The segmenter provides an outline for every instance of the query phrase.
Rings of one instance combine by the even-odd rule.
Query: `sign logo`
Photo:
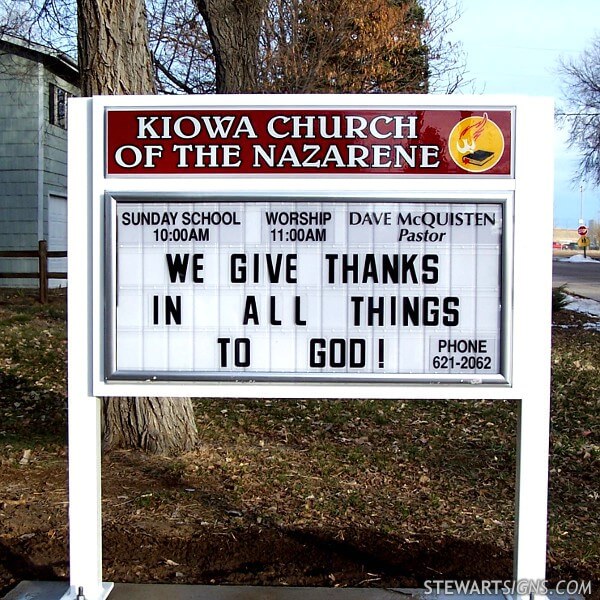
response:
[[[485,112],[482,116],[473,116],[463,119],[456,124],[451,132],[448,143],[450,155],[456,164],[465,171],[477,173],[488,171],[498,163],[504,153],[504,137],[499,126],[490,119]]]

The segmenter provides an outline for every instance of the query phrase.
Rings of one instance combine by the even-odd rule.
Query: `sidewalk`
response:
[[[311,588],[235,586],[176,585],[154,584],[116,584],[109,596],[109,600],[409,600],[421,598],[424,590],[400,590],[341,588]],[[23,581],[5,597],[4,600],[59,600],[68,587],[66,582],[39,582]]]
[[[107,600],[426,600],[506,600],[511,597],[500,594],[426,594],[424,589],[382,589],[287,587],[181,585],[154,584],[116,584]],[[23,581],[1,600],[59,600],[68,588],[67,582],[39,582]],[[581,594],[561,594],[549,589],[547,597],[551,600],[585,600]]]

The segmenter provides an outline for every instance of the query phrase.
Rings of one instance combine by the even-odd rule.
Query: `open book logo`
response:
[[[461,169],[471,172],[484,172],[495,166],[501,158],[504,151],[504,137],[499,127],[484,112],[483,116],[473,116],[463,119],[456,124],[450,133],[449,142],[449,151],[453,160]]]

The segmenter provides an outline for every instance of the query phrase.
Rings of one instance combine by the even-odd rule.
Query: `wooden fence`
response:
[[[48,283],[49,279],[67,279],[67,272],[54,272],[48,271],[48,258],[67,258],[67,251],[48,251],[47,240],[40,240],[38,244],[38,249],[27,251],[20,250],[14,251],[0,251],[0,258],[38,258],[38,272],[0,272],[0,279],[6,278],[17,279],[29,279],[34,278],[39,280],[39,301],[43,304],[47,303],[48,299]]]

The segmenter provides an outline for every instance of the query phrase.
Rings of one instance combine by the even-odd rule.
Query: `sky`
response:
[[[504,0],[492,2],[477,0],[461,0],[461,16],[453,26],[448,39],[461,42],[467,58],[466,79],[474,80],[462,93],[517,94],[554,97],[556,106],[562,106],[561,83],[558,71],[559,60],[578,57],[596,35],[600,35],[600,2],[596,0],[575,0],[568,2],[561,0]],[[573,182],[578,163],[577,151],[567,148],[565,133],[556,127],[554,221],[555,227],[577,229],[581,215],[587,225],[591,218],[600,222],[600,189],[585,185],[582,192],[579,182]]]

